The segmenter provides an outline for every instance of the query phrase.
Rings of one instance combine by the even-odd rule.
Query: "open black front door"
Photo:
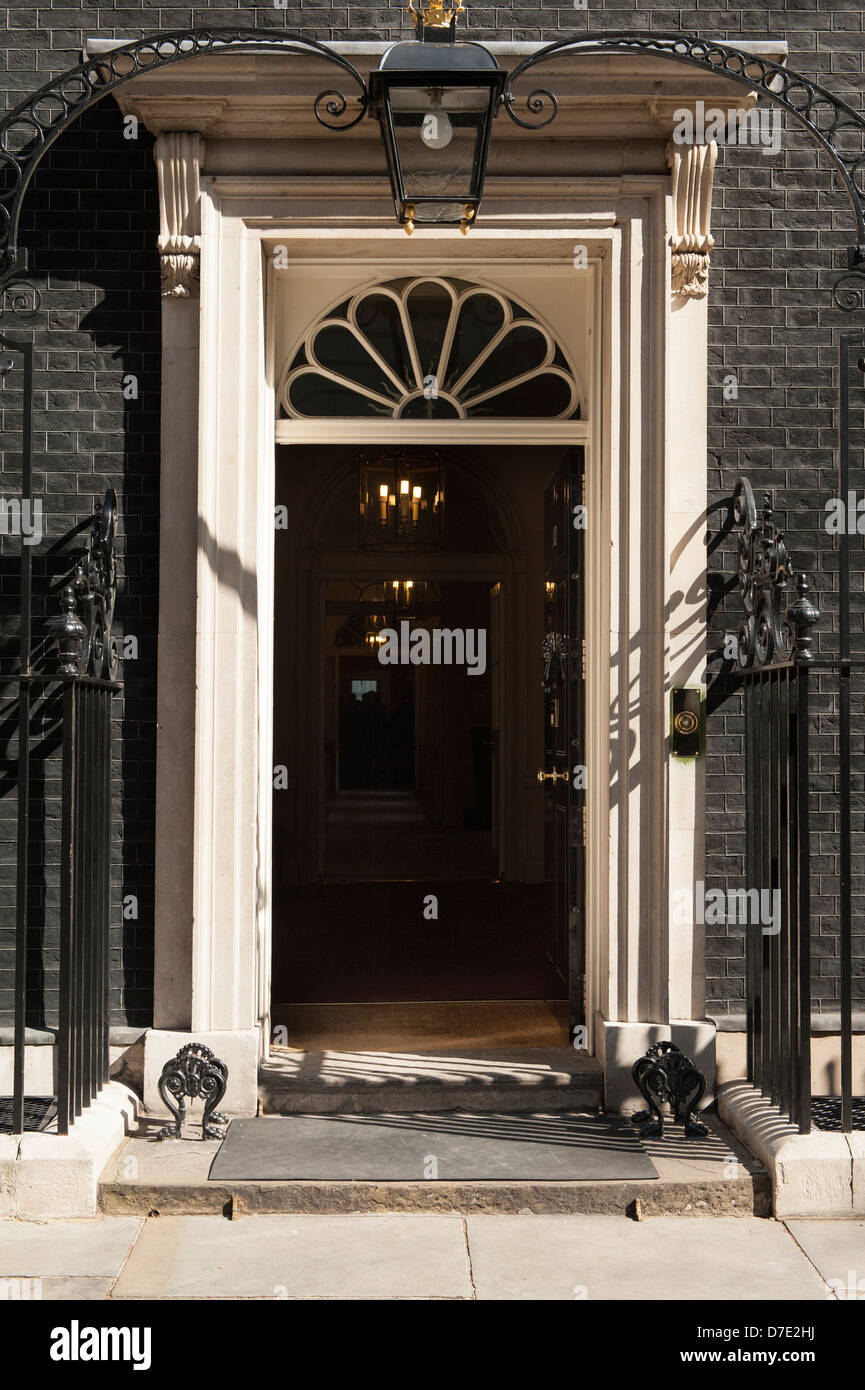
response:
[[[544,696],[544,765],[538,774],[544,788],[546,874],[549,887],[548,912],[548,949],[552,966],[570,999],[571,1028],[584,1023],[584,959],[585,753],[584,742],[585,668],[583,599],[586,516],[584,501],[584,450],[577,448],[567,450],[545,491],[545,632],[542,648]]]

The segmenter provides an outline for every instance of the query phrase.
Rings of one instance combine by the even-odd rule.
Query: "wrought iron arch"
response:
[[[312,107],[319,122],[331,130],[350,130],[365,116],[370,96],[362,76],[348,60],[323,43],[292,32],[274,34],[252,29],[214,28],[164,32],[129,42],[102,55],[95,56],[51,80],[16,106],[0,122],[0,178],[5,170],[7,185],[0,194],[0,292],[27,271],[27,255],[17,243],[22,202],[38,166],[46,152],[76,119],[116,88],[145,73],[208,54],[262,51],[321,58],[338,66],[359,87],[358,111],[347,120],[341,120],[349,107],[349,97],[337,90],[325,90],[316,97]],[[21,138],[21,149],[14,150],[16,132]]]
[[[865,117],[808,77],[768,59],[751,55],[724,43],[674,32],[637,34],[626,31],[606,31],[597,34],[555,41],[522,61],[511,73],[501,100],[513,122],[526,129],[541,129],[553,122],[558,112],[558,100],[548,88],[537,88],[521,99],[514,96],[513,85],[525,74],[544,62],[565,56],[644,52],[725,76],[765,97],[791,114],[830,157],[852,204],[856,227],[856,244],[849,248],[848,270],[832,287],[836,306],[848,313],[865,305]],[[864,144],[858,154],[846,155],[835,142],[845,129],[857,132]],[[519,100],[536,119],[523,119],[514,109]]]
[[[215,28],[163,32],[133,41],[72,68],[27,97],[0,122],[0,169],[6,168],[9,185],[0,196],[0,292],[26,272],[27,260],[18,243],[20,210],[27,188],[45,152],[83,112],[121,85],[146,72],[210,53],[261,51],[316,56],[336,65],[358,86],[358,111],[345,121],[349,100],[341,91],[325,90],[314,101],[314,112],[320,123],[333,130],[348,130],[357,125],[369,109],[370,95],[364,79],[348,60],[323,43],[295,33],[272,34],[251,29]],[[537,88],[521,99],[533,119],[526,120],[515,112],[514,83],[542,63],[564,56],[643,52],[726,76],[788,111],[830,157],[850,199],[856,224],[856,244],[849,249],[849,268],[832,289],[836,305],[847,312],[865,306],[865,150],[847,155],[835,142],[846,129],[865,137],[865,119],[849,105],[806,76],[768,59],[748,54],[724,43],[675,32],[654,34],[625,31],[606,31],[555,41],[523,60],[511,73],[501,101],[512,121],[526,129],[540,129],[551,123],[558,111],[557,98],[547,88]],[[29,145],[17,153],[12,149],[16,127],[21,134],[29,130]]]

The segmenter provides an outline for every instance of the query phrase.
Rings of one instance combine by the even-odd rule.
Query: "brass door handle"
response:
[[[568,781],[568,775],[567,771],[560,772],[556,770],[548,772],[541,768],[537,772],[537,781],[542,784],[548,781],[555,783],[559,781]]]

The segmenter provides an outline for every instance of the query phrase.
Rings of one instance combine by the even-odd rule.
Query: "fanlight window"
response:
[[[581,416],[576,378],[551,331],[528,310],[500,291],[448,278],[435,277],[393,281],[366,289],[339,305],[309,330],[280,382],[279,399],[288,418],[381,417],[396,419],[513,418],[573,419]]]

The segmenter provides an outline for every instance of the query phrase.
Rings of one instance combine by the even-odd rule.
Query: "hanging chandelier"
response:
[[[366,586],[361,602],[369,602],[371,610],[364,615],[364,644],[375,653],[384,641],[383,630],[392,627],[404,618],[414,619],[420,611],[430,607],[430,601],[436,602],[440,596],[437,589],[426,580],[416,581],[410,578],[401,578]]]
[[[444,504],[444,470],[441,456],[437,452],[398,450],[385,452],[371,459],[361,454],[359,482],[359,526],[361,547],[400,550],[441,548],[443,544]]]

